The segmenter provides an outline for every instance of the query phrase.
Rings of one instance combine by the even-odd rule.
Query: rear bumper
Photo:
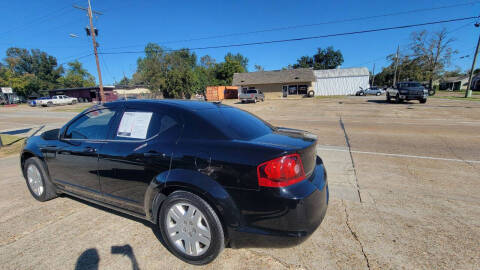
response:
[[[251,247],[286,247],[298,245],[307,239],[316,230],[323,220],[327,210],[329,198],[329,193],[325,170],[323,164],[317,164],[315,171],[310,178],[287,188],[279,189],[270,188],[269,190],[262,190],[258,192],[263,199],[261,199],[261,210],[253,212],[252,209],[242,211],[246,220],[245,226],[239,226],[238,228],[232,229],[229,233],[230,246],[234,248]],[[248,198],[252,201],[256,198]]]

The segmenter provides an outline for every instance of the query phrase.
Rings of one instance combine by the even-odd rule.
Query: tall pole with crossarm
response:
[[[90,34],[92,38],[92,40],[94,52],[96,63],[98,75],[99,84],[100,92],[100,101],[101,103],[105,102],[105,97],[104,93],[103,86],[101,71],[100,66],[97,49],[96,34],[97,33],[93,25],[92,14],[94,13],[100,15],[102,15],[102,13],[96,11],[92,11],[90,0],[88,0],[88,8],[79,7],[74,5],[74,7],[79,9],[86,10],[89,18]]]
[[[479,51],[480,41],[480,35],[478,40],[475,52],[473,59],[472,66],[470,71],[468,83],[465,95],[465,98],[467,98],[471,97],[472,93],[471,86],[472,82],[473,74],[475,68],[477,56]]]

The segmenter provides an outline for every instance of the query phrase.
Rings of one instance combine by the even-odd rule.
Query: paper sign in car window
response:
[[[117,134],[118,137],[123,137],[141,139],[146,139],[146,134],[147,136],[148,129],[152,115],[152,112],[125,112],[122,118]]]

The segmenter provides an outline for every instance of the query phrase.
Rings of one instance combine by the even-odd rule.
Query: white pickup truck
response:
[[[60,105],[75,104],[78,102],[77,98],[67,97],[69,96],[63,95],[57,95],[47,99],[38,99],[35,101],[37,106],[47,106]]]

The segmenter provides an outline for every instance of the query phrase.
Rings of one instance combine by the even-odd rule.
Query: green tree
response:
[[[168,62],[167,64],[166,54],[162,48],[158,44],[150,43],[145,46],[145,58],[137,58],[137,72],[133,75],[133,79],[136,84],[143,84],[147,85],[149,89],[153,92],[160,92],[166,89],[166,76],[168,68]]]
[[[235,61],[238,62],[243,68],[245,73],[246,72],[248,71],[248,62],[249,62],[248,58],[247,58],[239,53],[235,54],[235,55],[231,53],[227,53],[224,58],[225,60],[225,62],[231,62]]]
[[[410,48],[415,58],[419,61],[420,65],[424,68],[426,76],[428,79],[431,86],[434,79],[439,78],[445,67],[450,65],[451,57],[452,55],[457,53],[457,51],[453,50],[450,46],[454,39],[448,37],[448,33],[445,27],[441,30],[433,33],[430,33],[425,30],[418,32],[413,32],[411,35],[411,41]]]
[[[316,70],[327,69],[334,69],[338,67],[343,64],[344,60],[343,56],[340,50],[335,50],[331,45],[325,49],[319,48],[317,49],[317,53],[311,57],[309,56],[303,56],[297,60],[297,63],[292,65],[294,69],[299,68],[312,68]]]
[[[56,58],[36,49],[29,50],[20,48],[14,47],[7,49],[5,62],[6,61],[10,69],[14,72],[14,76],[22,76],[26,74],[32,74],[37,78],[35,81],[38,85],[32,86],[34,90],[52,89],[57,86],[57,80],[63,75],[63,67],[58,66]]]
[[[95,86],[96,82],[95,81],[95,77],[89,73],[86,69],[84,69],[81,63],[77,60],[67,63],[68,66],[67,71],[65,76],[58,79],[59,86],[66,88],[85,87],[90,87]]]
[[[227,53],[227,56],[225,56],[225,61],[216,65],[214,70],[216,79],[218,84],[223,85],[231,85],[232,83],[234,73],[239,73],[246,72],[246,71],[243,65],[236,59],[229,57]]]
[[[116,84],[118,85],[127,86],[132,84],[132,80],[125,76]]]
[[[11,86],[18,94],[27,96],[34,92],[41,90],[53,89],[58,86],[57,80],[61,77],[64,71],[62,66],[58,66],[56,58],[36,49],[29,50],[21,48],[12,47],[6,50],[6,56],[5,60],[6,64],[2,69],[2,80],[4,84]]]

